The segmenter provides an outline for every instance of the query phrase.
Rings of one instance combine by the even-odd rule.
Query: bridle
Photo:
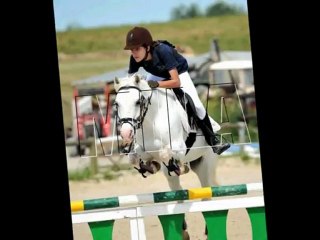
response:
[[[134,131],[135,134],[136,130],[137,129],[138,129],[142,126],[145,116],[147,113],[149,105],[151,105],[151,100],[153,91],[151,89],[151,94],[148,98],[146,98],[141,94],[143,90],[135,86],[124,86],[120,88],[119,87],[118,93],[120,90],[127,89],[134,89],[138,90],[141,97],[140,98],[140,114],[138,118],[136,119],[129,117],[120,118],[118,114],[118,109],[116,104],[116,116],[118,120],[117,122],[122,126],[124,123],[128,123],[129,124],[133,127]],[[150,91],[150,90],[144,90],[146,91]]]

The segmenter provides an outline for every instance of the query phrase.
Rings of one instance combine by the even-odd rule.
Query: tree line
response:
[[[217,2],[208,6],[204,12],[201,11],[198,5],[194,3],[189,6],[181,5],[172,9],[171,14],[171,19],[174,20],[193,18],[205,16],[207,17],[216,16],[228,15],[245,14],[246,12],[244,9],[238,6],[230,4],[227,3],[222,0],[218,0]]]

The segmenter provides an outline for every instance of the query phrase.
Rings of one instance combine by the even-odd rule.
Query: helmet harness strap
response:
[[[146,50],[145,56],[144,57],[142,61],[145,61],[147,59],[148,55],[149,52],[150,54],[150,48],[148,51],[148,46],[144,46],[144,47]]]

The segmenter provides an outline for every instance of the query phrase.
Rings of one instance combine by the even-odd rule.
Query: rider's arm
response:
[[[162,80],[157,83],[159,83],[159,87],[166,88],[179,88],[180,86],[180,81],[178,72],[176,68],[174,68],[169,71],[170,77],[172,79],[168,80]]]

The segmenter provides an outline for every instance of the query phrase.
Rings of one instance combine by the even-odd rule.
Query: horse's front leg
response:
[[[130,153],[128,156],[130,164],[132,164],[137,171],[145,178],[150,174],[154,174],[159,171],[161,167],[159,163],[153,160],[153,159],[152,155],[146,152],[142,151],[141,145],[137,145],[135,148],[135,153]]]
[[[184,160],[185,159],[186,147],[185,143],[182,141],[173,141],[171,145],[172,146],[167,145],[160,151],[159,155],[161,160],[167,168],[169,177],[170,176],[178,176],[185,173],[189,172],[190,168]]]

